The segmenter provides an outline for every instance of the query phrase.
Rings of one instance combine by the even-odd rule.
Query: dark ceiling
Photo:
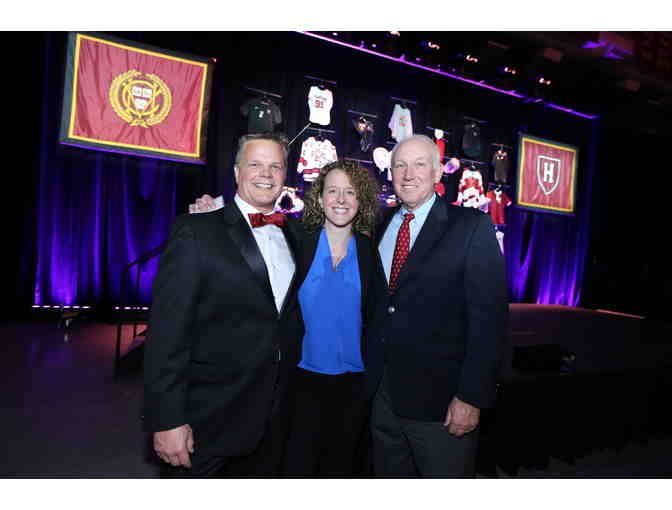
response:
[[[607,126],[636,125],[638,130],[667,135],[667,118],[672,112],[672,32],[403,32],[314,32],[328,37],[397,57],[403,56],[408,61],[420,61],[423,65],[487,83],[506,90],[513,90],[528,97],[537,98],[579,111],[599,115]],[[504,72],[505,67],[516,70],[515,74]],[[551,83],[547,86],[538,81],[542,79]]]

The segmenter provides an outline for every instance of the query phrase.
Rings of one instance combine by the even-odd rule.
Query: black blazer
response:
[[[243,455],[252,451],[261,438],[274,401],[280,398],[285,388],[289,365],[295,356],[296,344],[302,333],[296,298],[296,285],[299,266],[296,254],[300,235],[299,226],[290,221],[283,230],[295,260],[297,270],[280,313],[276,309],[265,264],[251,231],[234,201],[222,209],[211,213],[181,216],[176,219],[166,248],[160,259],[159,271],[153,286],[153,301],[145,352],[145,431],[167,430],[183,424],[191,424],[198,450],[225,456]]]
[[[383,366],[387,367],[389,393],[393,408],[398,415],[416,420],[442,421],[453,396],[480,408],[491,407],[494,402],[500,354],[508,317],[508,296],[504,263],[489,216],[473,209],[454,206],[437,198],[399,275],[396,294],[390,297],[386,292],[378,304],[365,346],[365,359],[369,373],[369,391],[373,392],[379,384]],[[378,241],[381,239],[396,209],[389,212],[379,230]]]
[[[385,289],[385,277],[377,250],[372,239],[355,231],[355,238],[357,250],[357,255],[361,287],[361,307],[363,332],[361,337],[364,342],[368,325],[372,319],[376,303],[380,300]],[[321,230],[313,232],[306,232],[300,245],[299,256],[299,274],[298,289],[303,284],[313,262],[317,248]],[[302,337],[298,347],[299,356],[296,361],[297,365],[300,360],[302,341]]]

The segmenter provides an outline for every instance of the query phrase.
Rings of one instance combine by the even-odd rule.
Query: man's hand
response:
[[[189,214],[210,212],[214,211],[223,207],[223,202],[220,197],[214,198],[207,194],[204,194],[193,203],[189,205]],[[217,202],[219,198],[220,203]]]
[[[174,466],[183,466],[191,469],[191,463],[189,453],[194,453],[194,447],[193,432],[190,425],[186,424],[176,428],[164,431],[154,432],[154,449],[160,458],[164,461]]]
[[[470,432],[475,429],[478,425],[480,417],[480,409],[464,402],[454,397],[449,406],[444,424],[448,429],[449,433],[458,437]]]

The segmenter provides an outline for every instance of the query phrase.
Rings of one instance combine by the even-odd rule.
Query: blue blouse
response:
[[[326,231],[322,229],[312,264],[298,295],[306,331],[303,341],[301,361],[298,366],[306,370],[330,375],[364,371],[360,345],[361,337],[361,286],[356,244],[354,236],[349,241],[346,255],[334,271]]]

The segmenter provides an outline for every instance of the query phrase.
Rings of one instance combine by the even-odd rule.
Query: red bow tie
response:
[[[275,212],[268,215],[261,213],[252,213],[248,214],[251,224],[252,228],[260,227],[266,225],[273,224],[279,227],[283,227],[286,221],[286,217],[281,213]]]

